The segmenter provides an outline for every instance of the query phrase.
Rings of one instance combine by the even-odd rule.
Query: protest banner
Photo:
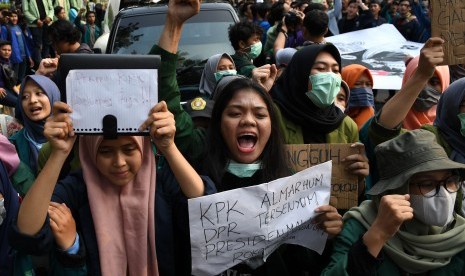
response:
[[[435,0],[430,2],[432,6],[431,26],[433,37],[440,37],[445,40],[444,47],[444,64],[448,65],[463,64],[465,63],[465,35],[464,31],[465,27],[465,0]]]
[[[341,55],[342,65],[345,66],[352,64],[359,64],[368,68],[373,76],[373,89],[388,89],[399,90],[402,84],[402,80],[405,70],[405,64],[404,60],[407,55],[414,56],[419,55],[423,44],[409,41],[406,40],[393,24],[384,24],[377,27],[355,31],[325,38],[329,42],[335,45],[338,49]]]
[[[346,165],[340,161],[349,155],[358,153],[358,150],[350,147],[351,144],[292,144],[285,147],[287,151],[286,156],[287,162],[290,168],[294,171],[300,171],[309,167],[332,160],[331,196],[337,197],[337,204],[334,205],[339,209],[347,209],[358,205],[358,177],[349,173],[345,170]]]
[[[330,196],[331,166],[331,160],[301,171],[291,176],[263,184],[228,191],[188,200],[191,245],[192,267],[192,275],[216,275],[236,265],[245,261],[261,264],[274,251],[282,244],[286,243],[300,245],[316,251],[321,254],[325,246],[327,234],[310,222],[318,213],[313,212],[317,207],[328,204]]]

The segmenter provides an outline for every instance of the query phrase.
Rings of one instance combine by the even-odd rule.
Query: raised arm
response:
[[[378,123],[385,128],[389,129],[393,129],[397,127],[402,123],[421,91],[428,81],[433,75],[435,70],[435,66],[439,65],[443,62],[444,54],[442,45],[445,41],[437,37],[431,37],[425,44],[421,51],[418,68],[409,80],[405,84],[398,93],[397,93],[383,106]]]
[[[185,196],[189,198],[198,197],[204,195],[204,185],[201,178],[180,152],[174,142],[174,138],[176,130],[173,113],[169,112],[166,103],[163,101],[155,105],[151,110],[148,118],[140,128],[142,130],[148,127],[150,128],[150,135],[158,150],[162,152],[168,163]]]
[[[373,257],[377,257],[388,240],[397,233],[402,223],[413,218],[413,210],[409,203],[410,195],[407,194],[403,195],[397,195],[386,195],[381,198],[376,218],[371,226],[363,236],[363,241],[366,246],[368,251]]]
[[[46,218],[50,201],[62,167],[65,161],[72,149],[75,139],[71,120],[68,114],[72,109],[66,104],[62,102],[56,102],[53,107],[55,115],[49,117],[45,125],[44,134],[52,145],[52,152],[47,162],[41,172],[40,172],[31,188],[30,188],[19,209],[17,225],[20,232],[27,235],[35,235],[42,227]]]
[[[160,38],[158,45],[165,50],[171,53],[176,53],[181,35],[182,31],[182,27],[185,21],[191,17],[199,13],[200,9],[200,0],[170,0],[168,6],[168,12],[166,20],[163,31]]]
[[[199,159],[203,152],[205,135],[205,131],[202,129],[194,128],[191,118],[180,105],[180,93],[176,78],[176,65],[178,57],[176,54],[182,30],[182,26],[185,21],[199,12],[200,4],[200,0],[173,0],[169,2],[169,10],[164,28],[158,44],[152,48],[150,54],[156,54],[161,56],[161,66],[159,70],[159,101],[165,101],[170,112],[173,113],[176,123],[176,129],[175,142],[180,151],[191,161]]]
[[[349,214],[350,217],[345,220],[343,230],[334,242],[329,264],[321,274],[322,276],[363,275],[376,275],[377,270],[384,260],[382,252],[382,249],[388,240],[397,233],[402,223],[413,218],[413,210],[410,206],[408,193],[405,195],[387,195],[382,197],[375,219],[371,225],[367,230],[363,224]],[[364,201],[361,206],[371,209],[376,208],[375,203],[368,201]]]

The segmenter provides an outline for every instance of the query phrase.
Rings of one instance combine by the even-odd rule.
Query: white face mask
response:
[[[457,193],[449,193],[445,188],[441,186],[437,195],[429,198],[422,195],[410,195],[410,200],[411,206],[414,211],[414,217],[420,221],[427,225],[431,225],[443,227],[452,221],[453,219],[454,206],[456,198]],[[434,194],[436,190],[433,190],[429,193]]]

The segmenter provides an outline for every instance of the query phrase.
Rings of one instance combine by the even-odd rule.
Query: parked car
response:
[[[202,2],[199,14],[189,19],[184,25],[178,51],[177,77],[181,92],[181,100],[185,101],[199,95],[198,86],[206,60],[211,56],[218,53],[234,54],[234,50],[231,45],[228,36],[228,26],[235,24],[239,19],[233,7],[228,2]],[[167,4],[136,7],[129,7],[120,11],[114,20],[105,52],[112,54],[148,54],[153,45],[157,43],[164,26],[167,10]]]

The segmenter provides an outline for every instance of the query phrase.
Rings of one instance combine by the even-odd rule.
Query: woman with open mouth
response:
[[[37,175],[37,163],[39,150],[47,140],[43,133],[45,121],[52,113],[52,109],[53,103],[60,100],[60,93],[58,88],[54,82],[47,77],[39,75],[30,75],[25,77],[21,85],[19,96],[19,100],[16,107],[15,116],[25,127],[10,138],[10,142],[14,144],[20,158],[31,170],[34,175]]]
[[[284,153],[284,145],[278,128],[276,112],[271,97],[260,85],[243,76],[225,76],[218,84],[214,94],[215,103],[207,135],[207,143],[208,147],[204,164],[204,171],[215,183],[218,192],[265,183],[291,174],[286,163]],[[302,247],[291,245],[285,245],[273,253],[265,263],[261,262],[260,266],[254,267],[251,262],[242,263],[229,269],[226,273],[232,273],[252,275],[269,275],[274,269],[278,269],[285,275],[295,275],[304,271],[309,268],[309,263],[315,268],[315,259],[308,258],[306,262],[298,264],[293,262],[289,262],[288,256],[307,256],[318,257]],[[318,211],[322,213],[316,217],[315,223],[331,236],[337,235],[341,229],[341,217],[334,206],[326,205],[319,207]],[[280,263],[285,264],[281,268]]]

